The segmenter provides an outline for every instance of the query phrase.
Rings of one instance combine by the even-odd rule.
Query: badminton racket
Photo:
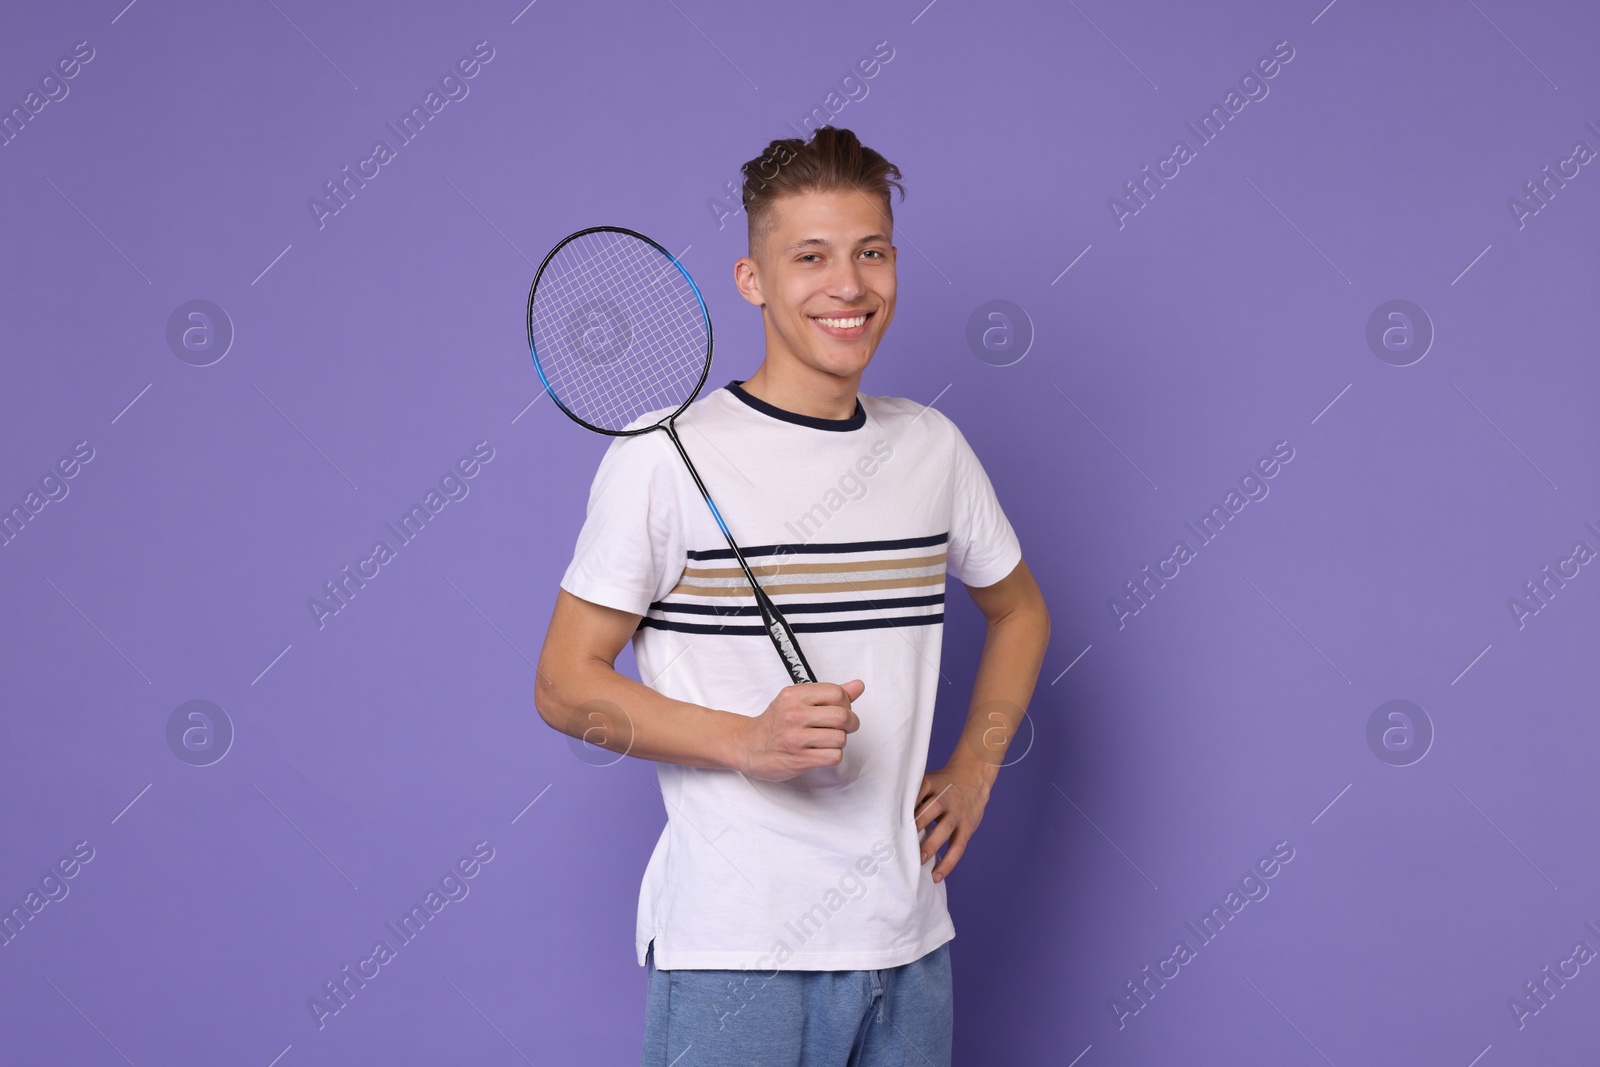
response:
[[[697,396],[709,373],[713,345],[711,323],[703,298],[685,267],[662,246],[643,234],[622,227],[598,226],[572,233],[553,248],[540,265],[528,295],[527,326],[530,349],[541,384],[564,413],[589,430],[611,436],[632,436],[663,429],[671,440],[708,507],[752,591],[766,631],[795,684],[816,681],[790,625],[756,579],[676,431],[675,420]],[[648,424],[635,425],[643,416],[660,413]]]

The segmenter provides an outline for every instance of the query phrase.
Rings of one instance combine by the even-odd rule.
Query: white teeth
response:
[[[825,326],[838,329],[848,329],[863,325],[866,321],[867,315],[861,315],[855,317],[842,319],[832,318],[817,318],[816,321]]]

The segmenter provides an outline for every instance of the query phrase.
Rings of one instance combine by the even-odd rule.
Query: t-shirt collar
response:
[[[843,419],[827,419],[793,412],[780,408],[750,394],[742,388],[743,380],[732,380],[725,388],[746,405],[767,416],[787,422],[816,429],[831,431],[849,431],[861,428],[867,420],[864,409],[858,397],[853,415]]]

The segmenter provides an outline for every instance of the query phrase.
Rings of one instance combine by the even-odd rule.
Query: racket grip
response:
[[[816,678],[801,650],[797,638],[789,624],[760,586],[754,586],[755,597],[762,615],[765,628],[795,684],[816,682]]]

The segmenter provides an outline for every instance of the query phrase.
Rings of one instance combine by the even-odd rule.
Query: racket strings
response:
[[[553,394],[575,417],[597,429],[618,431],[651,411],[682,408],[699,389],[709,357],[709,325],[700,298],[679,266],[654,245],[630,234],[603,231],[579,236],[562,246],[543,269],[531,306],[530,335],[535,358]]]

